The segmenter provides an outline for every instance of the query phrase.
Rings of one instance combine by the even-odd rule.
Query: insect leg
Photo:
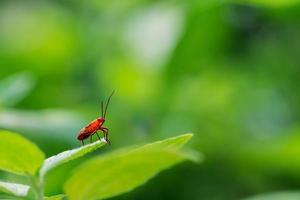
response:
[[[108,136],[108,128],[102,127],[101,126],[100,130],[103,131],[104,135],[104,138],[109,145],[110,145],[110,142]]]
[[[105,127],[102,127],[103,130],[107,132],[109,131],[109,129]]]
[[[83,146],[84,144],[84,140],[81,140],[82,144]]]
[[[90,143],[92,143],[92,134],[90,137]]]

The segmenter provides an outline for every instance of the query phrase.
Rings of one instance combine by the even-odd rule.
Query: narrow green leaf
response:
[[[48,197],[44,197],[44,200],[60,200],[64,199],[65,195],[59,194],[61,195],[57,195]]]
[[[299,200],[300,198],[300,191],[285,191],[283,192],[276,192],[268,194],[264,194],[255,196],[248,198],[242,199],[245,200]]]
[[[236,2],[255,5],[266,7],[271,7],[278,8],[282,7],[293,6],[298,4],[299,6],[299,0],[234,0],[234,2]]]
[[[73,175],[67,181],[64,188],[67,195],[70,200],[89,200],[109,198],[131,190],[144,183],[161,171],[170,167],[189,158],[187,154],[180,152],[176,149],[180,148],[183,144],[188,141],[191,135],[185,135],[169,139],[151,144],[146,145],[142,147],[134,149],[128,148],[116,151],[103,156],[99,156],[84,163],[80,167],[76,169]],[[82,184],[81,180],[89,180]],[[186,137],[186,141],[182,139]]]
[[[15,196],[22,197],[26,196],[30,187],[27,185],[12,183],[0,181],[0,191],[7,194]]]
[[[54,156],[47,158],[44,162],[40,170],[40,177],[44,177],[48,171],[58,166],[67,162],[75,159],[80,157],[101,147],[105,145],[107,143],[103,140],[101,140],[78,148],[62,152]]]
[[[10,132],[2,130],[2,132],[0,129],[0,169],[14,173],[19,174],[29,174],[34,175],[43,162],[44,156],[43,152],[34,144],[29,141],[23,137],[15,133]]]
[[[0,85],[0,105],[9,106],[14,105],[20,101],[30,93],[34,86],[35,81],[32,75],[28,73],[19,73],[11,76],[3,80],[1,80]]]

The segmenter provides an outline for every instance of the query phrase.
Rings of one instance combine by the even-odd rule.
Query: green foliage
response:
[[[140,148],[149,149],[162,149],[167,150],[172,149],[170,150],[179,149],[185,145],[193,136],[194,135],[190,133],[179,136],[166,139],[162,141],[159,141],[146,145]]]
[[[298,191],[285,191],[283,192],[274,192],[274,193],[258,195],[256,196],[244,199],[245,200],[299,200],[300,198],[300,192]]]
[[[70,198],[72,200],[85,200],[102,199],[111,197],[131,190],[144,183],[160,171],[184,160],[184,156],[179,154],[165,151],[139,151],[129,152],[125,151],[120,152],[96,159],[90,161],[81,166],[78,170],[67,182],[65,188],[66,193]],[[81,180],[89,180],[82,184]]]
[[[23,197],[27,195],[29,188],[29,186],[27,185],[12,183],[0,181],[0,192],[4,193],[17,197]]]
[[[23,99],[23,98],[27,96],[29,92],[33,89],[34,84],[34,80],[31,74],[27,73],[19,73],[0,81],[0,107],[3,106],[12,106],[14,105]]]
[[[56,196],[46,197],[45,196],[44,200],[63,200],[65,197],[65,195],[54,195]]]
[[[234,1],[237,2],[246,3],[256,5],[268,7],[274,7],[281,8],[287,6],[291,6],[299,4],[299,0],[242,0],[238,1]]]
[[[192,137],[192,133],[160,141],[137,148],[133,147],[124,148],[104,155],[98,156],[83,163],[78,167],[74,169],[73,174],[67,181],[65,185],[66,196],[70,199],[83,199],[81,200],[100,199],[115,196],[122,193],[127,192],[141,185],[161,171],[187,159],[196,161],[200,161],[201,157],[197,154],[180,151],[181,147]],[[27,176],[30,185],[26,185],[6,182],[0,182],[0,192],[8,195],[7,198],[26,198],[40,200],[43,198],[46,200],[60,200],[65,198],[65,194],[59,194],[48,197],[44,197],[44,176],[51,170],[63,164],[80,157],[101,147],[106,144],[104,140],[99,141],[74,149],[62,152],[45,160],[43,164],[42,163],[44,156],[42,152],[33,144],[24,138],[14,133],[6,131],[1,131],[0,154],[0,164],[1,168],[10,172]],[[83,184],[81,180],[90,180]],[[9,153],[5,153],[6,149],[10,149]],[[36,173],[39,168],[39,173]]]
[[[135,149],[129,149],[127,148],[113,152],[104,156],[100,156],[89,161],[77,168],[72,177],[66,182],[65,187],[66,193],[71,200],[88,200],[108,198],[122,193],[127,192],[144,183],[155,175],[160,171],[170,167],[175,164],[181,162],[189,157],[186,154],[176,151],[192,137],[191,133],[178,137],[158,142]],[[82,184],[81,179],[90,180]]]
[[[300,182],[300,90],[300,57],[300,0],[212,0],[162,1],[124,0],[100,1],[90,0],[68,1],[31,1],[5,0],[0,3],[0,128],[19,132],[36,142],[48,158],[70,148],[71,157],[66,153],[60,154],[64,159],[57,156],[47,159],[28,181],[26,175],[16,176],[0,170],[0,179],[6,182],[27,184],[31,186],[29,199],[37,199],[39,188],[44,188],[44,197],[64,193],[64,184],[77,168],[91,162],[88,156],[79,157],[72,149],[79,145],[73,136],[77,131],[100,114],[100,101],[105,99],[112,89],[117,90],[109,108],[106,126],[111,130],[110,138],[113,142],[113,146],[102,148],[100,153],[124,146],[152,141],[156,138],[167,138],[188,130],[197,134],[192,143],[193,147],[204,153],[206,157],[205,165],[184,164],[150,181],[145,187],[112,199],[141,199],[145,200],[160,199],[182,200],[215,199],[220,200],[235,199],[260,193],[299,188]],[[184,157],[194,158],[194,152],[187,152]],[[165,155],[170,152],[161,147]]]
[[[14,173],[26,175],[27,174],[34,175],[37,171],[42,163],[44,158],[44,155],[37,146],[18,134],[6,131],[0,131],[1,138],[0,141],[0,169]]]
[[[46,159],[43,164],[40,170],[40,176],[43,177],[44,177],[47,172],[52,169],[67,162],[82,156],[101,147],[106,144],[106,142],[102,140],[103,141],[98,141],[78,148],[66,151],[63,152],[51,157]]]

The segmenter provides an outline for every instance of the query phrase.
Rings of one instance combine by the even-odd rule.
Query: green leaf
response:
[[[44,177],[48,171],[58,166],[75,159],[80,157],[101,147],[105,145],[107,143],[103,140],[99,141],[98,139],[98,141],[81,147],[79,148],[74,149],[62,152],[54,156],[47,158],[44,162],[40,170],[40,177]]]
[[[60,194],[60,195],[51,196],[49,197],[45,197],[44,200],[60,200],[64,199],[65,195]]]
[[[28,73],[19,73],[17,74],[9,77],[5,79],[0,82],[0,105],[9,106],[10,106],[14,105],[20,101],[30,93],[33,88],[34,84],[34,79],[32,75]]]
[[[299,6],[299,0],[237,0],[233,1],[236,2],[250,4],[261,6],[268,7],[278,7],[278,8],[282,7],[293,6],[298,4]]]
[[[248,198],[243,199],[245,200],[299,200],[300,198],[300,191],[285,191],[283,192],[276,192],[268,194],[264,194],[255,196]]]
[[[7,194],[15,196],[22,197],[26,196],[30,187],[27,185],[12,183],[0,181],[0,191]]]
[[[88,200],[109,198],[131,190],[144,183],[161,171],[170,167],[189,158],[189,155],[178,151],[179,148],[191,138],[191,134],[187,134],[181,136],[150,144],[135,149],[127,148],[110,153],[103,156],[99,156],[84,163],[80,167],[76,169],[74,173],[67,181],[64,188],[67,195],[70,200]],[[88,180],[83,185],[81,180]]]
[[[43,162],[44,156],[43,152],[34,144],[29,141],[23,137],[15,133],[10,132],[2,130],[0,133],[0,169],[14,173],[19,174],[29,174],[34,175]]]
[[[188,133],[179,136],[166,139],[162,141],[158,141],[150,144],[148,144],[140,148],[153,148],[170,149],[179,149],[183,147],[193,136],[193,134],[192,133]]]

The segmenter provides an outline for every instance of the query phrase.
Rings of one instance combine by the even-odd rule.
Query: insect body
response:
[[[79,131],[79,133],[77,137],[78,140],[82,142],[83,146],[84,144],[84,140],[90,137],[90,142],[92,142],[92,137],[95,133],[100,141],[100,137],[97,132],[97,131],[101,130],[104,134],[104,138],[107,143],[110,144],[110,142],[108,136],[108,131],[109,129],[105,127],[103,127],[103,125],[105,122],[105,120],[107,109],[108,106],[111,98],[114,93],[114,90],[109,97],[107,102],[105,106],[105,110],[103,108],[103,101],[101,101],[101,113],[102,113],[101,117],[99,117],[91,122],[86,126]],[[102,111],[104,110],[104,112]]]

